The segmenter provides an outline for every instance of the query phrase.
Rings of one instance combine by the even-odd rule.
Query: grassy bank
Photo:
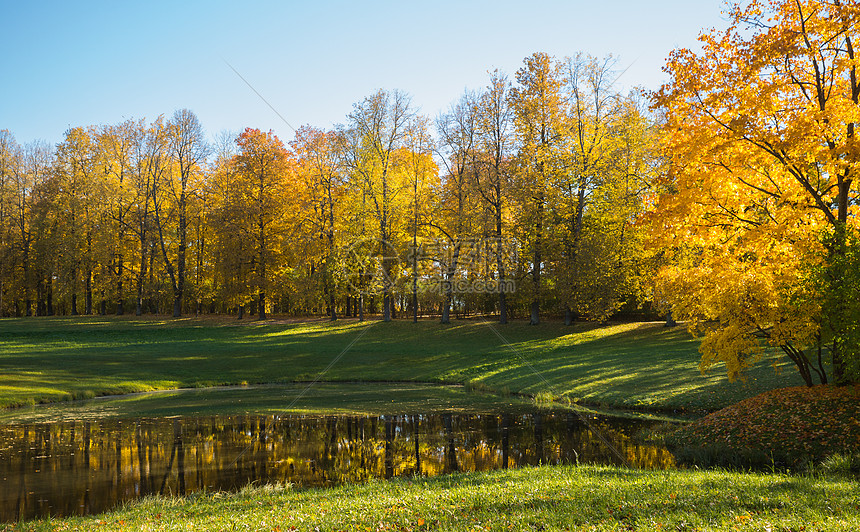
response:
[[[50,403],[0,410],[0,423],[19,423],[66,422],[114,418],[223,416],[252,414],[259,415],[287,414],[308,415],[323,413],[330,415],[376,416],[426,412],[463,414],[497,412],[501,410],[511,413],[535,411],[535,402],[528,397],[471,393],[464,386],[415,383],[327,383],[305,383],[270,384],[235,387],[218,387],[168,390],[102,397],[72,402]],[[661,418],[659,414],[650,415],[646,413],[636,417]],[[553,404],[553,409],[562,410],[564,405]]]
[[[798,385],[794,369],[784,363],[776,374],[767,360],[751,371],[746,382],[729,383],[719,367],[702,376],[698,369],[698,343],[681,328],[666,329],[659,323],[630,323],[607,326],[549,323],[534,327],[519,322],[503,326],[480,321],[463,321],[445,327],[432,320],[415,324],[408,322],[252,322],[223,319],[187,319],[173,320],[93,317],[0,319],[0,407],[151,390],[222,385],[308,381],[387,381],[467,384],[473,388],[529,394],[548,393],[594,404],[638,408],[715,410],[773,388]]]
[[[548,467],[442,477],[404,479],[338,487],[324,491],[265,487],[230,494],[199,495],[186,498],[150,498],[103,515],[6,525],[5,530],[45,531],[50,530],[158,531],[179,530],[393,530],[406,531],[439,530],[459,531],[496,530],[805,530],[854,531],[860,528],[860,502],[856,483],[836,478],[797,477],[774,474],[747,474],[718,471],[639,471],[597,466]]]

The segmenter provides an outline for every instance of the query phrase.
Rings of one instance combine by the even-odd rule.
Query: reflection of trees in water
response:
[[[182,431],[182,427],[179,420],[173,420],[173,442],[169,460],[162,479],[158,492],[160,495],[164,495],[168,479],[173,470],[174,460],[178,463],[176,467],[178,488],[177,495],[184,496],[186,492],[185,477],[184,454]],[[121,457],[118,452],[117,476],[121,475]],[[140,476],[143,477],[143,469],[141,466],[140,471]],[[119,439],[117,445],[118,451],[120,446]]]
[[[574,414],[537,413],[522,415],[419,415],[371,417],[341,416],[235,416],[150,420],[113,420],[0,427],[0,476],[7,478],[0,500],[0,518],[5,521],[45,514],[64,515],[92,513],[111,507],[118,502],[153,493],[182,494],[206,488],[210,491],[237,489],[251,482],[287,482],[304,486],[320,486],[405,475],[434,475],[457,471],[479,471],[527,465],[568,463],[573,462],[618,463],[622,461],[594,434],[598,430],[634,467],[668,467],[674,463],[670,454],[662,448],[636,443],[624,434],[631,422],[614,420],[589,420],[587,424]]]

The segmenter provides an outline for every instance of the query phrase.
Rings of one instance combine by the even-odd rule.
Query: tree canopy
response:
[[[664,68],[671,80],[651,99],[662,118],[662,140],[668,168],[658,209],[652,217],[654,242],[669,258],[657,277],[658,297],[676,318],[690,320],[692,330],[703,334],[702,367],[724,361],[730,376],[738,376],[768,345],[781,349],[797,366],[806,383],[827,382],[826,359],[831,359],[836,379],[847,380],[847,363],[856,353],[844,341],[856,322],[851,323],[848,293],[824,302],[822,281],[841,282],[831,266],[844,262],[846,237],[856,229],[857,190],[854,184],[860,150],[854,131],[860,115],[860,91],[854,47],[860,13],[857,3],[834,0],[781,0],[769,2],[755,1],[731,7],[729,29],[701,34],[702,52],[676,50]]]
[[[491,73],[486,87],[468,93],[434,121],[417,113],[407,93],[381,89],[357,102],[343,124],[328,131],[304,125],[286,145],[272,133],[249,128],[209,143],[195,114],[184,108],[170,117],[70,128],[59,146],[19,145],[8,131],[0,138],[0,315],[126,313],[133,307],[135,314],[209,312],[265,317],[272,312],[302,315],[361,316],[370,311],[391,320],[401,314],[439,314],[446,323],[452,313],[498,314],[500,321],[529,313],[536,324],[540,312],[605,320],[622,307],[636,311],[645,298],[633,288],[644,277],[633,219],[645,208],[631,196],[630,179],[648,181],[655,138],[647,116],[633,98],[613,90],[613,61],[583,57],[561,60],[539,52],[525,59],[514,84],[501,72]]]

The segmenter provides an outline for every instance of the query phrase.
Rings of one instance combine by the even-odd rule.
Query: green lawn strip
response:
[[[0,319],[0,403],[2,407],[160,389],[319,380],[354,382],[358,381],[460,383],[475,388],[534,395],[543,392],[593,404],[635,408],[715,410],[770,389],[799,384],[793,368],[783,363],[778,375],[766,360],[750,372],[746,381],[729,383],[719,367],[703,376],[698,369],[698,342],[681,329],[664,329],[660,323],[629,323],[606,326],[579,324],[569,327],[552,321],[533,328],[521,321],[501,326],[478,320],[464,320],[445,327],[432,320],[414,324],[406,321],[358,323],[352,319],[335,322],[240,322],[236,320],[187,318],[178,320],[88,317]]]
[[[329,415],[391,415],[421,413],[488,413],[503,410],[510,412],[534,412],[535,402],[525,397],[470,393],[462,386],[413,383],[327,383],[304,383],[234,387],[217,387],[146,392],[71,402],[41,404],[11,409],[0,410],[0,423],[16,423],[63,422],[112,418],[129,418],[255,414],[259,415],[280,414],[313,414],[323,412]],[[564,405],[552,405],[558,410]]]
[[[587,416],[606,416],[669,422],[686,421],[690,418],[659,413],[606,409],[563,403],[537,403],[527,396],[495,394],[471,391],[461,385],[442,385],[418,383],[363,383],[325,382],[252,385],[152,391],[66,402],[47,403],[0,410],[0,424],[21,424],[99,420],[109,418],[195,417],[214,415],[225,416],[232,415],[313,414],[370,416],[433,413],[473,414],[518,413],[534,413],[536,408],[554,412],[575,411]]]
[[[182,498],[147,498],[106,514],[76,518],[53,519],[5,525],[5,530],[38,531],[48,530],[159,531],[184,530],[397,530],[401,531],[444,530],[455,531],[500,530],[804,530],[853,531],[860,528],[860,497],[857,484],[846,480],[766,474],[750,474],[719,471],[648,471],[599,466],[533,468],[430,478],[402,479],[336,487],[323,491],[272,487],[250,488],[234,494],[197,494]]]
[[[709,447],[730,450],[733,454],[742,451],[751,451],[781,459],[807,459],[818,462],[832,455],[850,455],[860,450],[860,385],[840,387],[830,385],[812,387],[793,387],[766,392],[733,405],[677,429],[666,438],[672,446],[699,449]]]

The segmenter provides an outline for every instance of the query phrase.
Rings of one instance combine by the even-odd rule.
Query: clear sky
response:
[[[22,144],[39,138],[56,144],[68,127],[115,123],[127,118],[150,120],[186,107],[196,113],[209,134],[252,127],[274,131],[286,142],[293,132],[229,67],[230,63],[293,127],[309,124],[326,129],[344,122],[354,103],[380,88],[405,90],[422,113],[435,117],[464,92],[487,85],[488,71],[498,68],[512,77],[526,56],[540,50],[562,58],[582,52],[601,57],[612,54],[626,71],[619,81],[625,90],[636,85],[656,90],[664,78],[661,68],[669,52],[676,47],[697,47],[696,37],[703,28],[725,27],[721,0],[544,0],[330,1],[120,1],[86,2],[31,0],[0,0],[0,129],[8,129]]]

